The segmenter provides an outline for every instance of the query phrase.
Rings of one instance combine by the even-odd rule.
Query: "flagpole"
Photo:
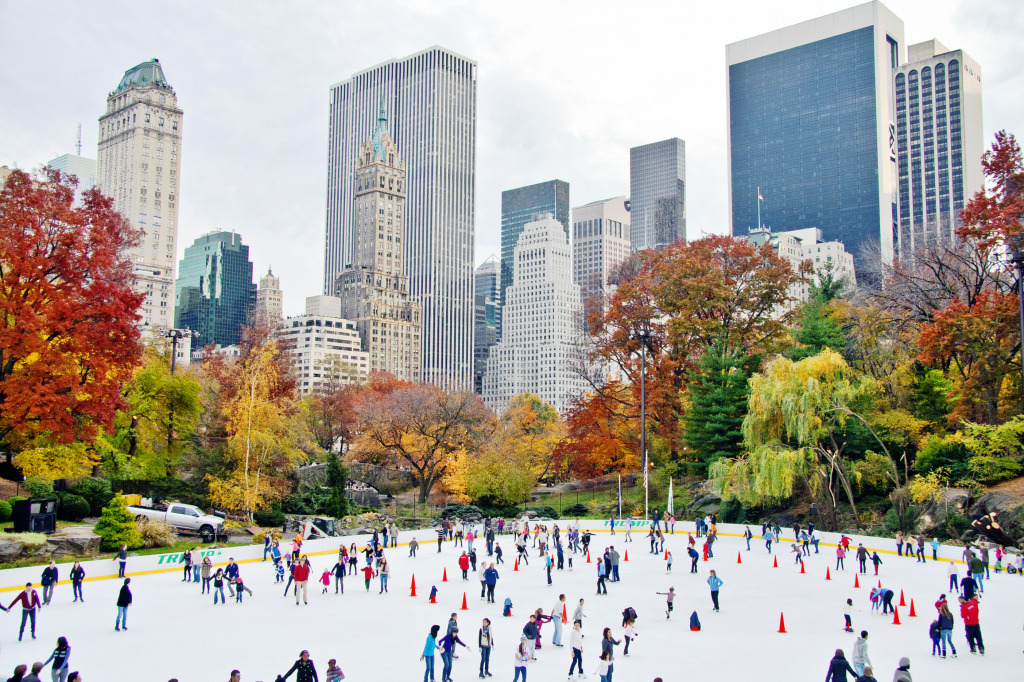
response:
[[[761,228],[761,217],[760,206],[761,200],[760,189],[758,185],[757,190],[757,200],[758,222],[758,232]]]
[[[621,472],[618,476],[618,515],[620,521],[621,519],[621,505],[622,501],[621,486]]]

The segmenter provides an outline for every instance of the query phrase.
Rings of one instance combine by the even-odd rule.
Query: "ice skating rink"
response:
[[[0,615],[0,679],[8,678],[16,664],[46,660],[59,636],[67,637],[72,648],[70,666],[90,682],[164,682],[173,677],[183,682],[226,682],[233,667],[241,670],[243,682],[272,682],[308,648],[322,678],[329,658],[336,658],[348,681],[422,680],[424,667],[419,658],[431,624],[440,625],[442,636],[451,613],[457,611],[461,636],[473,652],[459,648],[452,676],[458,682],[478,678],[477,632],[484,616],[494,624],[491,670],[496,680],[512,680],[514,650],[529,614],[541,607],[547,614],[564,592],[570,620],[579,598],[584,598],[584,658],[586,674],[595,682],[602,628],[611,626],[614,638],[622,639],[621,611],[631,605],[638,612],[637,637],[627,658],[617,646],[613,680],[628,682],[753,679],[765,682],[823,679],[836,647],[851,657],[855,635],[843,631],[843,608],[848,597],[854,599],[853,628],[869,631],[869,652],[878,680],[890,680],[900,656],[909,656],[914,680],[1019,679],[1024,652],[1024,576],[992,573],[979,607],[986,656],[970,655],[955,599],[950,599],[959,659],[933,659],[928,628],[936,613],[933,603],[948,586],[948,558],[960,559],[961,548],[942,547],[939,562],[921,563],[896,555],[893,539],[853,538],[881,552],[881,584],[904,596],[907,606],[899,608],[900,625],[870,609],[869,588],[878,584],[870,564],[859,589],[854,589],[855,559],[846,558],[846,570],[835,571],[835,535],[825,533],[819,554],[808,557],[803,575],[789,553],[792,530],[785,530],[773,558],[756,536],[746,552],[741,526],[720,525],[714,559],[699,562],[699,574],[691,575],[686,550],[688,524],[677,523],[665,546],[674,556],[673,572],[668,575],[663,554],[651,555],[644,531],[634,530],[630,544],[622,531],[609,536],[606,522],[582,522],[596,532],[591,545],[592,564],[576,554],[573,570],[553,571],[554,586],[547,586],[542,558],[531,548],[528,565],[515,572],[512,536],[497,536],[505,555],[493,605],[481,600],[478,576],[462,581],[457,562],[461,549],[446,541],[440,554],[432,531],[402,531],[398,546],[386,552],[391,567],[390,592],[380,596],[378,579],[365,591],[361,573],[346,577],[344,595],[324,594],[316,578],[335,563],[339,543],[366,545],[366,536],[306,542],[312,568],[308,606],[298,605],[275,581],[271,562],[262,563],[262,547],[224,549],[213,557],[218,566],[234,555],[246,585],[255,592],[243,602],[214,606],[211,595],[200,595],[200,584],[181,582],[181,569],[157,557],[129,558],[128,568],[134,599],[125,633],[113,631],[119,585],[114,561],[86,563],[85,604],[73,603],[67,564],[59,564],[61,581],[52,602],[38,613],[37,640],[17,641],[21,607]],[[552,647],[553,623],[542,626],[542,648],[527,668],[530,682],[565,681],[570,663],[569,622],[563,633],[564,648]],[[608,595],[596,596],[596,557],[610,544],[629,557],[620,564],[621,582],[608,582]],[[28,579],[37,585],[43,566],[0,572],[0,598],[6,607]],[[707,579],[710,568],[723,580],[720,613],[712,613]],[[666,620],[664,592],[673,585],[677,594],[672,620]],[[691,633],[687,620],[696,609],[704,630]],[[421,542],[417,558],[409,558],[406,543],[414,536]],[[513,618],[501,617],[504,598],[513,599]],[[487,560],[485,543],[475,542],[480,562]],[[431,585],[438,588],[438,604],[427,603]],[[780,614],[784,614],[787,634],[778,633]],[[442,663],[437,656],[435,679],[440,682]],[[418,597],[409,597],[414,573]],[[469,610],[460,610],[465,592]],[[912,599],[918,616],[909,616]]]

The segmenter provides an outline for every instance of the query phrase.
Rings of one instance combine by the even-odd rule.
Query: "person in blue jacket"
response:
[[[688,554],[691,560],[691,569],[690,573],[694,574],[698,573],[697,566],[698,561],[700,556],[698,552],[691,546],[688,550]]]
[[[710,576],[707,581],[710,588],[711,597],[714,607],[713,611],[719,612],[719,592],[720,588],[723,584],[723,581],[717,577],[715,569],[710,571]]]
[[[233,558],[229,558],[228,563],[224,570],[224,577],[228,582],[229,595],[234,596],[235,593],[234,586],[239,576],[239,566],[234,562]]]
[[[440,625],[432,625],[427,637],[421,659],[425,661],[424,682],[434,682],[434,662],[435,652],[438,647],[437,636],[440,629]]]
[[[495,603],[494,594],[497,580],[500,577],[495,567],[493,561],[485,571],[484,574],[487,602],[491,603]]]
[[[41,578],[41,583],[43,587],[43,600],[42,605],[49,605],[53,594],[54,588],[58,581],[58,570],[55,563],[52,559],[50,563],[43,571]]]
[[[455,644],[463,645],[468,651],[472,651],[458,636],[457,630],[450,631],[438,642],[438,646],[442,649],[441,657],[443,662],[442,682],[450,682],[454,655],[454,648]]]

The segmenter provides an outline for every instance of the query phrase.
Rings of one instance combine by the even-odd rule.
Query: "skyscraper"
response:
[[[883,258],[891,259],[897,218],[895,112],[892,94],[892,69],[897,66],[904,37],[903,22],[880,2],[871,2],[726,46],[728,115],[730,220],[733,234],[739,236],[758,226],[758,208],[762,225],[790,230],[820,227],[826,241],[841,241],[859,262],[861,244],[879,240]]]
[[[478,394],[482,392],[482,381],[491,347],[497,343],[501,319],[501,307],[498,301],[500,294],[500,260],[496,255],[492,255],[476,268],[474,280],[474,346],[473,350],[474,364],[474,391]]]
[[[165,77],[159,60],[153,59],[129,69],[113,91],[108,95],[106,112],[99,118],[97,184],[104,193],[113,198],[116,209],[144,234],[141,241],[132,253],[138,285],[147,296],[140,311],[142,329],[170,328],[174,322],[176,245],[178,221],[178,191],[183,111],[177,107],[177,96]]]
[[[81,193],[97,185],[97,160],[73,154],[64,154],[48,162],[46,167],[60,171],[64,175],[75,175],[78,180],[76,204],[81,201]]]
[[[280,287],[280,278],[272,274],[272,268],[268,268],[267,274],[260,278],[256,298],[256,312],[272,326],[278,326],[283,318],[283,293]]]
[[[604,300],[612,271],[631,254],[631,216],[626,198],[621,196],[594,202],[572,209],[572,222],[573,279],[581,288],[584,303],[593,298]]]
[[[215,231],[197,238],[192,245],[185,248],[176,283],[175,327],[190,330],[200,335],[193,345],[202,347],[212,343],[218,346],[233,346],[239,344],[241,328],[247,322],[256,300],[256,286],[253,282],[253,266],[249,258],[249,247],[242,244],[240,235],[233,232]]]
[[[342,384],[358,383],[366,379],[368,372],[368,353],[362,349],[362,342],[355,322],[341,318],[341,300],[335,297],[321,295],[306,298],[306,314],[288,318],[275,330],[274,335],[281,350],[290,354],[296,377],[296,387],[299,394],[304,395],[319,391],[330,392]]]
[[[631,249],[637,251],[652,248],[658,249],[686,238],[685,147],[685,142],[677,137],[636,147],[630,149],[630,179]]]
[[[354,250],[352,266],[339,274],[335,284],[335,294],[341,301],[340,316],[356,323],[364,349],[369,353],[369,371],[386,371],[405,381],[419,382],[421,378],[422,311],[420,306],[409,301],[408,279],[403,269],[406,213],[406,170],[399,151],[389,134],[386,113],[382,105],[377,117],[377,125],[371,137],[360,148],[356,172]]]
[[[379,64],[331,87],[327,185],[324,291],[331,294],[338,274],[354,262],[354,227],[355,170],[360,146],[374,131],[377,110],[382,104],[391,115],[390,135],[402,154],[407,175],[404,256],[411,300],[422,307],[422,381],[469,389],[472,382],[473,290],[476,122],[476,63],[436,45],[411,56]]]
[[[899,208],[899,225],[896,237],[896,252],[899,257],[909,257],[915,248],[950,241],[960,222],[960,213],[971,196],[985,185],[980,159],[984,151],[981,72],[980,66],[961,50],[949,50],[935,39],[909,46],[909,60],[895,69],[893,81],[895,95]]]
[[[570,205],[568,183],[557,179],[502,192],[501,255],[500,304],[505,304],[505,291],[513,282],[513,251],[523,230],[525,224],[533,220],[539,215],[549,213],[564,226],[567,240],[569,233]]]
[[[573,365],[577,359],[576,343],[579,339],[581,309],[580,288],[572,282],[571,253],[563,224],[550,214],[545,214],[525,224],[513,253],[514,283],[506,291],[506,302],[503,308],[501,341],[491,348],[483,381],[482,395],[486,404],[496,410],[504,409],[512,397],[524,393],[536,394],[561,412],[570,407],[572,399],[582,394],[588,386]]]

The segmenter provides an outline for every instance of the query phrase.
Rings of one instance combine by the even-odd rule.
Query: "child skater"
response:
[[[324,570],[319,580],[323,587],[322,593],[327,595],[328,588],[330,584],[331,580],[331,575],[329,570]]]
[[[844,607],[844,614],[845,624],[844,631],[849,632],[853,632],[852,623],[852,616],[853,604],[852,599],[848,598]]]
[[[668,591],[663,593],[661,592],[656,592],[656,594],[666,595],[666,601],[667,605],[666,612],[666,619],[670,619],[670,616],[674,608],[674,600],[675,596],[674,587],[670,587]]]

